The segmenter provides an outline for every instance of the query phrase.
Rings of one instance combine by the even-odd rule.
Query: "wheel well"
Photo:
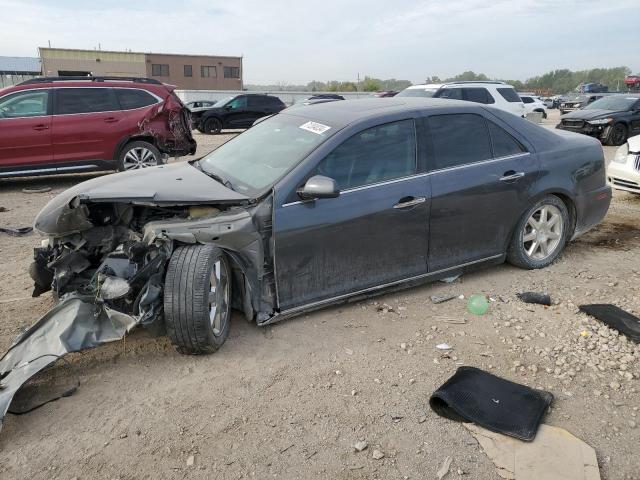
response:
[[[126,138],[120,141],[116,149],[115,148],[114,160],[118,160],[120,155],[126,146],[130,143],[137,141],[145,141],[153,145],[157,148],[158,147],[153,136],[147,135],[142,135],[136,136]]]
[[[559,198],[565,205],[569,214],[570,218],[570,234],[567,238],[571,238],[575,229],[576,223],[576,217],[577,215],[575,205],[571,198],[566,195],[562,193],[554,192],[550,192],[547,194],[553,195]]]

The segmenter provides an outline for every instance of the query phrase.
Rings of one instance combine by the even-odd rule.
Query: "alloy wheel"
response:
[[[158,160],[152,151],[145,147],[134,147],[129,150],[124,157],[123,162],[124,170],[130,170],[144,168],[158,165]]]
[[[523,242],[524,250],[529,257],[538,260],[544,260],[551,256],[561,244],[564,228],[562,215],[559,209],[553,205],[543,205],[532,213],[525,225],[523,236]]]
[[[229,299],[229,292],[228,273],[226,264],[219,258],[215,263],[210,276],[209,307],[209,316],[214,335],[219,336],[222,332],[224,328],[224,324],[228,321]]]

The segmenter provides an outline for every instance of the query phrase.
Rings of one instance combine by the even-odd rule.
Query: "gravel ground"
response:
[[[68,356],[70,366],[59,371],[62,376],[73,370],[82,382],[76,394],[19,417],[8,414],[0,438],[0,478],[19,479],[267,478],[400,479],[432,478],[447,455],[454,458],[448,478],[498,479],[494,467],[463,426],[436,416],[428,407],[428,396],[463,364],[477,366],[517,382],[551,391],[556,397],[545,422],[568,429],[596,449],[603,479],[640,479],[639,346],[576,310],[581,303],[611,302],[640,315],[640,196],[617,192],[604,224],[569,245],[560,260],[545,270],[525,271],[504,265],[463,276],[451,285],[439,282],[347,306],[334,307],[262,329],[235,316],[228,342],[215,356],[193,357],[178,355],[165,338],[152,339],[142,330],[115,344]],[[37,236],[14,238],[0,234],[0,350],[5,350],[21,329],[29,325],[53,304],[49,296],[31,299],[31,283],[27,271]],[[51,197],[88,176],[73,175],[0,181],[0,225],[25,226]],[[487,293],[497,300],[483,317],[469,315],[462,300],[433,305],[430,295]],[[527,305],[514,298],[517,291],[549,291],[555,303],[550,307]],[[232,135],[197,136],[201,155]],[[22,194],[22,187],[52,186],[52,191],[39,194]],[[444,341],[454,348],[446,355],[434,348]],[[353,449],[358,441],[368,445],[361,453]],[[614,149],[606,148],[609,159]]]

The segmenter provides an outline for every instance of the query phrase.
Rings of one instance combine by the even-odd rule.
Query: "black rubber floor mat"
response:
[[[582,305],[578,308],[583,312],[592,316],[622,333],[634,341],[640,343],[640,318],[637,317],[614,305],[608,304],[590,304],[586,305]]]
[[[476,368],[463,366],[432,395],[429,402],[432,409],[441,416],[460,422],[471,422],[493,431],[527,441],[533,440],[544,415],[553,398],[551,393],[508,381]]]

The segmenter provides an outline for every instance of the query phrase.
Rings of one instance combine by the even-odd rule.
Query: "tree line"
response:
[[[610,68],[598,68],[586,70],[574,71],[567,69],[561,69],[550,71],[542,75],[529,78],[524,81],[507,79],[491,78],[485,74],[466,71],[453,77],[442,79],[437,76],[426,77],[425,83],[441,83],[455,81],[478,81],[501,80],[513,85],[518,91],[537,90],[543,90],[560,94],[574,91],[580,83],[600,83],[608,86],[610,91],[625,90],[624,78],[631,74],[631,70],[625,66]],[[385,80],[366,76],[360,82],[346,81],[311,81],[304,85],[293,85],[283,82],[270,85],[245,85],[246,90],[302,91],[315,92],[325,91],[346,92],[364,91],[369,92],[392,90],[399,91],[413,84],[409,80],[389,79]]]

